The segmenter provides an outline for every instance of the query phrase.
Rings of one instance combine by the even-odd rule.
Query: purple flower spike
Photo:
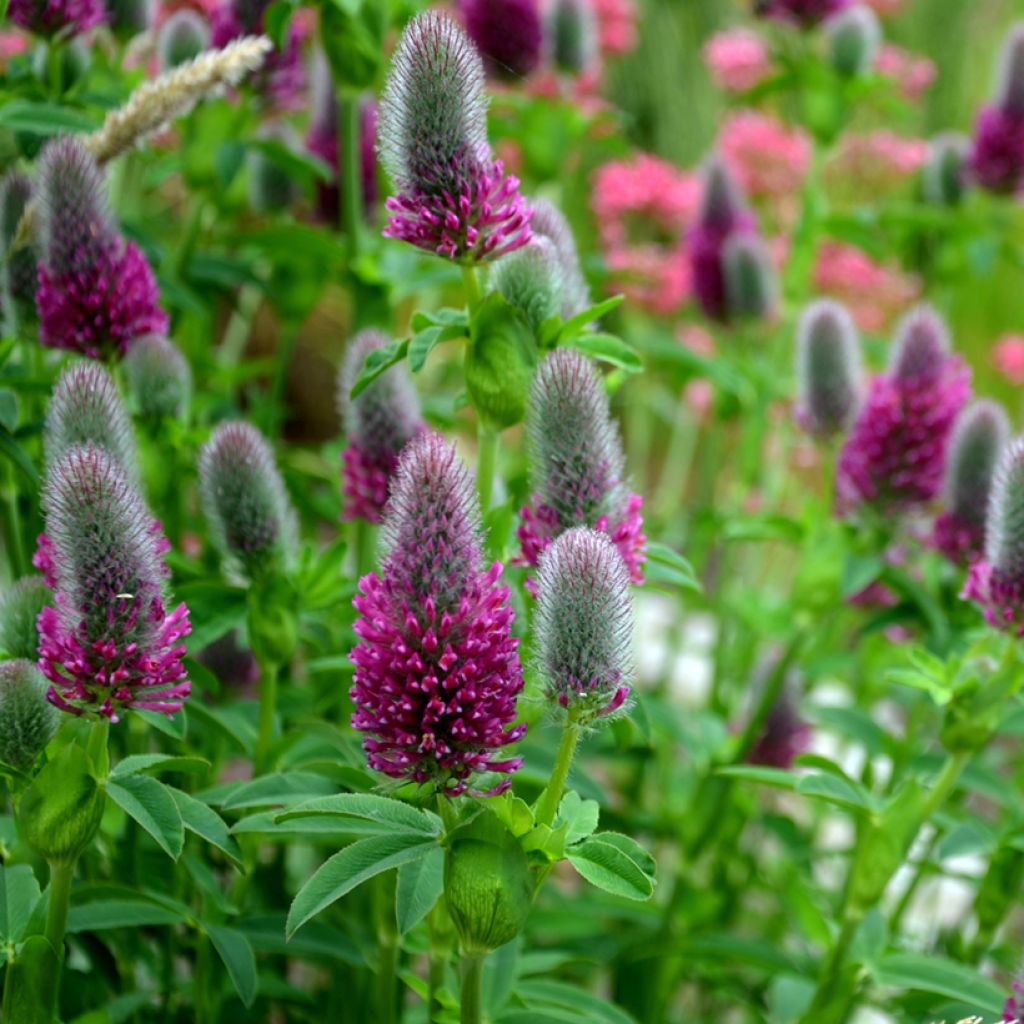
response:
[[[790,23],[806,28],[819,24],[850,6],[856,0],[755,0],[755,11],[759,16]]]
[[[801,315],[797,333],[797,371],[798,393],[796,416],[799,423],[816,437],[830,437],[848,428],[856,415],[861,401],[861,363],[859,337],[855,323],[846,307],[832,299],[821,299],[810,304]]]
[[[8,15],[12,22],[37,35],[51,37],[65,30],[70,30],[69,35],[81,34],[101,23],[107,17],[103,0],[9,0]]]
[[[719,156],[713,154],[706,163],[703,172],[703,189],[700,211],[688,239],[688,254],[691,264],[694,289],[701,306],[707,316],[719,320],[725,320],[729,313],[727,286],[724,263],[724,256],[727,242],[735,236],[756,234],[756,222],[729,168]]]
[[[384,236],[403,240],[425,250],[465,264],[493,259],[529,243],[531,211],[518,190],[518,179],[504,176],[502,163],[493,159],[487,138],[483,62],[470,41],[450,16],[428,11],[412,20],[403,33],[381,101],[378,128],[378,146],[382,161],[397,185],[398,194],[385,203],[391,215]]]
[[[981,557],[984,544],[986,518],[993,477],[1000,456],[1010,437],[1010,423],[1004,409],[994,401],[982,399],[967,407],[958,420],[951,441],[943,495],[945,509],[934,524],[933,539],[936,547],[956,564],[967,564]]]
[[[140,249],[120,236],[108,208],[102,171],[81,142],[70,137],[50,141],[39,156],[38,195],[40,199],[42,259],[39,265],[36,301],[40,319],[40,338],[44,345],[72,350],[97,359],[125,352],[135,338],[148,333],[166,333],[168,318],[158,304],[158,289],[151,270]]]
[[[629,694],[632,671],[633,612],[629,589],[630,579],[624,562],[607,534],[579,526],[560,535],[541,556],[537,582],[537,607],[535,623],[537,632],[538,670],[546,682],[549,698],[566,710],[571,721],[582,725],[622,709]]]
[[[525,724],[515,725],[517,699],[523,687],[508,588],[500,583],[501,563],[481,568],[480,514],[471,477],[453,449],[438,435],[423,431],[411,441],[401,455],[384,521],[385,555],[381,571],[364,576],[354,603],[359,615],[354,629],[361,640],[350,656],[356,668],[351,696],[356,705],[352,725],[365,734],[363,744],[371,767],[391,777],[431,785],[452,796],[467,791],[476,773],[491,771],[507,775],[489,793],[506,790],[521,758],[499,758],[498,752],[524,735]]]
[[[977,119],[969,165],[974,180],[989,191],[1009,194],[1017,191],[1024,179],[1024,23],[1017,23],[1010,31],[1004,43],[1000,57],[994,101],[980,111]]]
[[[842,509],[864,503],[889,512],[932,502],[941,489],[950,437],[959,414],[971,396],[970,371],[960,359],[950,353],[948,332],[936,313],[924,305],[909,313],[899,328],[889,370],[873,379],[864,403],[841,452],[837,476],[837,489]]]
[[[390,368],[353,399],[349,396],[370,352],[386,347],[390,340],[380,331],[366,330],[355,336],[348,347],[339,376],[339,405],[343,418],[348,444],[342,456],[345,504],[344,519],[362,519],[376,523],[381,521],[391,482],[402,448],[424,427],[419,412],[419,399],[404,365]]]
[[[630,493],[624,481],[624,458],[618,431],[611,417],[601,377],[586,358],[572,349],[559,349],[547,356],[535,374],[530,391],[527,419],[533,494],[530,505],[521,510],[520,538],[523,564],[536,566],[544,549],[559,535],[572,527],[587,526],[608,534],[621,554],[633,582],[642,583],[646,538],[642,531],[642,497]]]
[[[43,489],[42,504],[52,551],[56,594],[53,606],[45,608],[39,618],[39,667],[52,684],[48,697],[57,708],[78,715],[98,715],[116,722],[122,708],[137,708],[172,714],[179,710],[191,689],[182,660],[186,649],[181,641],[191,629],[185,604],[166,612],[164,546],[153,533],[153,520],[134,486],[106,451],[91,444],[70,449],[49,469]]]
[[[461,10],[468,34],[484,58],[488,72],[499,78],[518,79],[529,75],[540,63],[543,40],[543,24],[538,0],[461,0]]]
[[[975,601],[983,608],[987,622],[996,628],[1010,630],[1018,636],[1024,636],[1024,438],[1016,438],[1004,449],[994,476],[986,524],[985,556],[972,565],[962,596]]]

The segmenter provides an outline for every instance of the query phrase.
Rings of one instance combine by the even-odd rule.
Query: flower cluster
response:
[[[848,429],[856,415],[861,401],[861,363],[859,341],[856,327],[848,311],[834,300],[822,299],[810,304],[802,314],[797,333],[797,368],[798,398],[796,412],[797,419],[809,432],[820,437],[832,436]]]
[[[460,7],[468,34],[482,55],[488,72],[499,78],[517,79],[529,75],[540,63],[544,41],[544,25],[539,0],[506,0],[498,5],[489,0],[461,0]]]
[[[1000,58],[994,101],[981,109],[976,120],[970,166],[973,178],[983,188],[996,193],[1012,193],[1017,191],[1024,180],[1024,22],[1013,27],[1005,41]]]
[[[103,0],[11,0],[6,11],[12,22],[35,34],[50,37],[58,34],[77,35],[85,32],[103,22],[106,17],[106,9]]]

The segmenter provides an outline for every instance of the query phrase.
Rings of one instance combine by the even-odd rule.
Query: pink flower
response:
[[[741,110],[728,118],[721,127],[716,148],[727,160],[746,192],[753,197],[780,198],[791,196],[801,188],[809,166],[812,148],[808,135],[800,128],[790,129],[773,116],[750,110]]]
[[[920,294],[920,284],[917,277],[877,263],[861,250],[845,243],[830,241],[820,247],[815,272],[815,287],[821,292],[842,301],[849,309],[860,329],[869,333],[880,333],[903,308]]]
[[[897,13],[903,5],[904,0],[861,0],[871,8],[881,17],[886,17],[891,16]]]
[[[636,47],[638,36],[637,22],[638,14],[634,0],[590,0],[598,23],[598,38],[601,51],[607,55],[623,54],[632,51]]]
[[[1014,385],[1024,385],[1024,335],[1014,334],[1007,334],[999,340],[992,351],[992,362],[1000,374],[1010,383]]]
[[[745,29],[735,29],[715,34],[704,46],[703,55],[715,85],[728,93],[741,93],[752,89],[766,79],[774,70],[769,50],[760,36]]]
[[[928,141],[917,139],[906,139],[885,129],[868,133],[846,135],[834,166],[857,186],[858,192],[877,192],[918,173],[929,157],[930,147]]]
[[[933,84],[937,73],[935,65],[930,59],[912,53],[893,44],[885,43],[881,48],[876,63],[876,70],[882,76],[893,79],[898,88],[908,100],[917,100]]]

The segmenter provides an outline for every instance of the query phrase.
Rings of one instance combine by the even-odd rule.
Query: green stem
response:
[[[86,744],[86,752],[96,771],[99,775],[106,775],[109,770],[109,757],[108,742],[110,723],[108,719],[101,718],[93,722]]]
[[[463,264],[462,273],[464,286],[466,297],[467,306],[471,314],[473,313],[482,300],[482,292],[478,274],[475,267]]]
[[[926,800],[922,807],[922,822],[927,823],[944,804],[952,792],[969,757],[969,753],[961,752],[949,757]]]
[[[75,865],[75,861],[61,862],[50,862],[50,878],[47,917],[45,929],[45,936],[60,959],[63,959],[63,946],[69,908],[71,883]]]
[[[477,483],[482,515],[486,516],[491,506],[497,462],[499,434],[481,422],[478,433],[478,452]]]
[[[267,426],[269,435],[277,437],[282,434],[287,417],[286,406],[287,383],[298,336],[299,325],[295,323],[288,323],[283,327],[277,348],[267,414],[268,421]]]
[[[837,1008],[833,1008],[831,1014],[826,1013],[832,1005],[841,987],[842,976],[849,950],[861,922],[862,914],[849,913],[844,918],[840,932],[829,956],[823,968],[817,991],[809,1008],[801,1018],[800,1024],[837,1024],[843,1017],[834,1015]]]
[[[10,473],[12,479],[10,488],[4,487],[3,502],[6,507],[2,519],[4,544],[12,576],[15,580],[25,575],[27,562],[24,547],[17,490],[13,480],[15,471],[12,466]]]
[[[52,38],[47,45],[46,64],[48,83],[52,96],[59,100],[63,93],[63,79],[61,53],[62,55],[62,45]]]
[[[445,973],[448,958],[447,954],[440,951],[431,950],[428,961],[428,1021],[432,1024],[437,1021],[442,1008],[440,993],[444,985]]]
[[[461,979],[460,1024],[483,1024],[483,977],[486,954],[464,954],[461,960]]]
[[[570,720],[563,734],[550,781],[538,800],[536,818],[537,824],[551,826],[558,810],[580,734],[580,726]]]
[[[340,208],[341,226],[346,240],[346,249],[350,264],[358,258],[361,246],[362,222],[363,213],[362,208],[361,117],[359,96],[346,90],[338,90],[340,169]]]
[[[254,760],[256,775],[262,774],[270,768],[270,754],[273,742],[273,730],[277,699],[278,665],[261,662],[260,669],[259,717],[259,727]]]

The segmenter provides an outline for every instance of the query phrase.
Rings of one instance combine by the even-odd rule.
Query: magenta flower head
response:
[[[521,758],[500,758],[499,751],[523,737],[525,724],[515,725],[516,701],[523,686],[507,586],[500,584],[501,563],[482,569],[480,538],[480,513],[471,477],[453,449],[437,434],[422,431],[402,452],[384,522],[384,557],[380,576],[373,572],[362,579],[354,603],[359,615],[354,629],[361,640],[350,656],[356,668],[351,696],[356,706],[352,726],[365,734],[363,744],[371,767],[393,778],[428,784],[451,796],[467,791],[477,773],[491,771],[507,775],[490,792],[499,792],[510,786],[508,775],[519,767]]]
[[[461,0],[460,8],[468,34],[483,57],[488,72],[498,78],[519,79],[529,75],[537,66],[540,61],[544,35],[539,0]]]
[[[534,376],[529,395],[527,421],[533,495],[530,504],[522,510],[519,531],[523,564],[537,566],[542,553],[557,536],[574,527],[586,526],[608,534],[619,551],[633,582],[642,583],[646,538],[642,531],[642,497],[630,493],[624,479],[624,457],[617,428],[612,420],[602,380],[593,365],[582,354],[570,349],[559,349],[545,357]]]
[[[157,51],[161,70],[166,71],[192,60],[209,46],[210,38],[210,28],[206,20],[196,12],[187,8],[182,8],[171,14],[159,29],[157,40]]]
[[[976,122],[970,164],[972,178],[985,189],[998,193],[1013,193],[1019,188],[1024,177],[1024,23],[1017,23],[1010,31],[1004,43],[1000,58],[994,101],[981,109]]]
[[[1002,1018],[1003,1024],[1019,1024],[1024,1018],[1024,970],[1018,969],[1017,975],[1011,983],[1011,992],[1005,1003]]]
[[[116,721],[123,708],[139,708],[172,714],[181,708],[191,689],[182,660],[186,649],[181,641],[191,629],[185,604],[168,613],[162,538],[154,534],[153,521],[136,488],[107,451],[91,444],[70,448],[48,470],[41,497],[47,533],[52,543],[56,593],[54,603],[40,614],[39,667],[52,684],[49,699],[60,709],[78,715],[97,715]]]
[[[180,350],[166,338],[160,335],[148,335],[135,340],[123,363],[126,382],[138,413],[148,419],[173,418],[181,415],[188,404],[192,388],[192,375],[189,363]]]
[[[404,364],[390,368],[353,399],[349,396],[370,352],[385,348],[391,340],[380,331],[369,329],[358,333],[349,344],[339,375],[339,406],[348,443],[342,455],[345,506],[343,516],[347,519],[362,519],[375,523],[381,521],[400,453],[409,441],[423,428],[418,397]]]
[[[844,10],[853,4],[856,0],[755,0],[754,9],[759,16],[790,23],[805,28],[814,26]]]
[[[559,69],[571,75],[577,75],[594,69],[599,61],[599,34],[596,13],[589,0],[551,0],[548,6],[547,23],[548,48],[551,61]]]
[[[533,214],[531,222],[533,236],[548,239],[553,245],[559,258],[562,299],[561,316],[568,319],[588,309],[592,304],[589,288],[582,272],[576,243],[571,227],[563,213],[552,202],[541,199],[533,202]]]
[[[247,423],[236,421],[219,425],[200,452],[198,467],[202,503],[212,539],[224,558],[229,575],[251,581],[276,566],[290,561],[296,542],[295,514],[269,444],[259,430]]]
[[[726,239],[722,252],[722,266],[726,289],[726,307],[729,320],[746,320],[771,318],[775,314],[777,306],[777,281],[771,255],[762,239],[757,234],[735,233]]]
[[[37,190],[40,205],[42,258],[38,270],[37,307],[40,319],[40,340],[47,346],[72,350],[97,359],[126,351],[134,339],[146,333],[165,333],[169,320],[158,304],[158,287],[145,257],[134,243],[123,241],[108,209],[103,175],[95,160],[82,143],[74,138],[59,138],[47,144],[39,156]]]
[[[705,314],[713,319],[725,320],[729,313],[727,287],[724,264],[724,252],[727,241],[735,236],[756,235],[756,223],[737,182],[727,165],[718,155],[712,155],[704,165],[702,197],[697,219],[688,236],[688,251],[695,293]]]
[[[971,152],[971,141],[965,135],[955,132],[943,132],[931,140],[928,158],[922,170],[922,191],[926,201],[939,205],[953,206],[960,202],[968,185],[968,164]]]
[[[56,733],[60,717],[59,712],[47,699],[49,684],[32,661],[24,658],[0,662],[0,762],[23,771],[31,768],[39,755]]]
[[[386,205],[391,215],[384,234],[458,262],[472,263],[496,258],[530,242],[530,210],[518,191],[519,183],[514,176],[504,176],[502,163],[493,159],[487,137],[483,61],[463,31],[448,15],[429,11],[414,18],[403,33],[381,101],[378,122],[378,145],[381,159],[397,186],[399,195],[389,198]]]
[[[819,437],[829,437],[845,431],[855,419],[862,397],[860,344],[856,325],[846,307],[830,298],[812,302],[804,311],[799,322],[797,336],[797,372],[798,394],[796,413],[797,421],[810,433]]]
[[[962,596],[976,601],[983,609],[987,620],[995,628],[1010,630],[1017,636],[1024,636],[1024,438],[1016,438],[1004,448],[993,480],[985,529],[985,557],[972,564]]]
[[[24,658],[33,660],[37,657],[38,641],[37,619],[40,613],[52,600],[51,590],[40,576],[28,576],[17,581],[0,594],[0,658]]]
[[[37,35],[51,37],[63,32],[72,35],[81,34],[101,23],[107,17],[103,0],[10,0],[7,13],[12,22]]]
[[[999,458],[1010,437],[1010,422],[1002,406],[991,400],[981,399],[968,406],[958,419],[951,439],[943,489],[944,510],[935,521],[933,537],[935,546],[956,564],[966,564],[977,560],[982,554],[985,536],[985,524],[993,478]]]
[[[17,335],[23,326],[27,328],[35,319],[35,295],[37,283],[37,255],[33,244],[24,244],[12,252],[8,251],[17,235],[21,221],[32,194],[31,184],[27,176],[12,170],[0,180],[0,312],[5,330],[12,335]]]
[[[538,673],[546,683],[548,697],[566,710],[570,722],[583,725],[622,709],[628,696],[633,669],[632,647],[633,615],[627,566],[607,534],[584,527],[575,527],[558,536],[541,556],[536,584],[537,592],[536,627]]]
[[[840,455],[836,482],[841,505],[846,508],[862,503],[890,512],[933,501],[941,489],[950,437],[959,414],[970,397],[970,371],[959,358],[951,354],[947,329],[935,311],[922,305],[909,313],[900,325],[887,372],[876,377]]]

